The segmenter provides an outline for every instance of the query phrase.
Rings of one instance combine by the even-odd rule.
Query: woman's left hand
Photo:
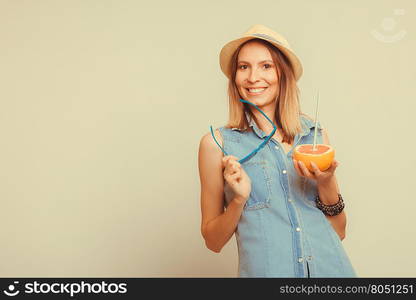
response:
[[[294,166],[299,176],[302,176],[307,178],[316,180],[318,184],[319,183],[324,183],[329,181],[334,175],[334,173],[336,169],[339,165],[338,161],[334,160],[333,161],[331,165],[327,170],[323,171],[320,170],[315,163],[311,162],[311,167],[312,165],[313,172],[309,171],[309,170],[301,161],[297,161],[293,159]]]

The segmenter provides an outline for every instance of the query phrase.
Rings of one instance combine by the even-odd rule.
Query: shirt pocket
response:
[[[245,171],[250,178],[251,182],[251,192],[249,198],[246,203],[244,207],[245,210],[255,210],[264,208],[269,207],[271,198],[271,171],[268,165],[266,160],[259,158],[255,156],[246,162],[241,165]]]

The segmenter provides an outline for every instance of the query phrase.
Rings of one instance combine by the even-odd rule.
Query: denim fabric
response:
[[[297,175],[292,162],[292,153],[294,146],[287,155],[275,139],[271,139],[267,145],[253,157],[241,165],[252,181],[252,190],[243,211],[235,233],[238,248],[239,260],[238,277],[308,277],[308,268],[311,277],[356,277],[355,272],[343,247],[339,237],[323,213],[316,207],[315,200],[317,193],[316,181]],[[243,157],[259,145],[267,135],[259,129],[254,121],[250,120],[251,131],[244,131],[234,128],[219,127],[222,136],[224,148],[226,152],[239,158]],[[312,144],[315,130],[315,123],[302,115],[301,120],[303,132],[295,136],[295,145],[302,144]],[[232,199],[234,194],[226,182],[224,188],[226,207]],[[322,143],[322,129],[318,122],[317,142]]]

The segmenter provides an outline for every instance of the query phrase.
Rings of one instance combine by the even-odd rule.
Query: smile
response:
[[[258,95],[263,93],[267,88],[268,87],[263,87],[265,88],[246,88],[246,90],[247,90],[249,94],[254,95]]]

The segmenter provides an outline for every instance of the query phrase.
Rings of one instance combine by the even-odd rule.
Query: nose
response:
[[[248,76],[247,81],[250,83],[254,83],[259,80],[259,75],[258,71],[254,68],[252,68]]]

